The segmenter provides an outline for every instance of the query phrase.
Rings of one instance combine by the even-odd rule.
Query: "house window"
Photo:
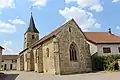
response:
[[[105,47],[107,48],[103,48],[103,53],[111,53],[111,51],[110,47]]]
[[[69,27],[69,32],[71,32],[71,27]]]
[[[4,62],[4,60],[1,61]]]
[[[3,65],[0,66],[3,68]]]
[[[118,47],[118,50],[120,54],[120,47]]]
[[[12,64],[10,64],[10,68],[12,71]]]
[[[48,49],[47,47],[46,52],[47,57],[49,57],[49,47]]]
[[[32,37],[33,40],[35,38],[33,34]]]
[[[70,61],[77,61],[77,53],[76,44],[74,43],[73,42],[70,46],[69,52],[70,56]]]
[[[16,63],[18,61],[16,60],[12,60],[12,63]]]

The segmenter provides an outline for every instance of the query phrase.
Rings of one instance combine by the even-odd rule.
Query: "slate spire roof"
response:
[[[26,32],[31,32],[38,33],[40,32],[36,29],[34,21],[32,14],[31,12],[31,14],[29,26]]]

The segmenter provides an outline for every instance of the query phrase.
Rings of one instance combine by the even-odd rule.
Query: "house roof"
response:
[[[38,33],[40,32],[36,29],[34,21],[32,14],[31,12],[31,14],[29,26],[26,32],[31,32]]]
[[[0,47],[1,49],[5,49],[1,46]]]
[[[111,34],[108,32],[84,32],[87,38],[87,40],[97,44],[106,43],[120,43],[120,37],[113,34]]]
[[[2,55],[2,60],[17,60],[17,59],[19,55]]]

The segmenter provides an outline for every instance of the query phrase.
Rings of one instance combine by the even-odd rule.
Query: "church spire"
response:
[[[36,29],[34,21],[32,14],[32,11],[31,14],[29,26],[26,32],[31,32],[38,33],[40,32]]]

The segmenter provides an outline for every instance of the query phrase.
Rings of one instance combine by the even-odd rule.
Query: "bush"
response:
[[[115,55],[101,56],[93,56],[92,58],[93,70],[97,71],[95,70],[99,71],[108,70],[113,71],[114,70],[118,70],[119,68],[117,61],[119,58],[120,60],[120,55],[117,54]]]

